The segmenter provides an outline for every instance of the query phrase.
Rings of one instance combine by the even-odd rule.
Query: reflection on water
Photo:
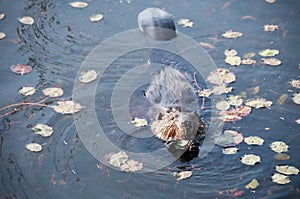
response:
[[[1,107],[22,101],[41,101],[41,91],[30,97],[23,97],[17,94],[18,89],[25,85],[33,85],[39,90],[51,86],[59,86],[65,90],[64,99],[71,99],[74,78],[83,59],[101,41],[117,33],[136,27],[136,15],[143,9],[150,6],[165,7],[176,19],[189,18],[196,24],[193,28],[178,27],[178,31],[182,32],[196,40],[213,44],[217,48],[208,50],[218,67],[229,68],[237,76],[237,80],[233,85],[235,95],[246,90],[247,98],[260,97],[273,101],[271,109],[254,110],[250,115],[234,123],[227,123],[223,128],[241,131],[244,136],[257,135],[265,140],[264,146],[249,146],[244,143],[239,145],[239,153],[227,156],[223,155],[220,147],[215,146],[208,156],[201,159],[195,158],[189,163],[176,162],[157,172],[138,174],[123,173],[107,167],[97,162],[84,147],[78,136],[72,116],[62,116],[47,108],[31,107],[1,118],[0,139],[0,192],[1,198],[74,198],[142,198],[162,197],[177,198],[231,198],[240,195],[244,198],[299,198],[299,176],[290,176],[291,184],[279,186],[270,180],[276,165],[287,164],[300,168],[299,159],[296,154],[300,149],[298,133],[299,127],[294,120],[299,118],[299,107],[291,101],[292,93],[288,90],[297,91],[289,85],[289,80],[299,78],[299,44],[298,30],[299,24],[299,3],[291,0],[269,4],[263,1],[251,2],[230,1],[226,2],[220,0],[195,2],[177,1],[171,5],[168,1],[144,2],[90,1],[87,9],[75,9],[70,7],[66,1],[48,1],[0,2],[0,11],[7,15],[0,23],[0,30],[8,34],[4,40],[0,40],[1,60],[1,74],[0,83],[2,92]],[[271,67],[259,63],[255,66],[230,67],[224,63],[224,49],[235,48],[241,56],[248,52],[255,52],[267,48],[277,48],[281,53],[277,56],[284,63],[278,67]],[[290,145],[289,153],[291,160],[276,161],[268,145],[275,140],[281,140]],[[36,123],[48,123],[55,131],[51,138],[44,138],[34,135],[31,129]],[[32,65],[35,71],[22,77],[12,73],[9,68],[16,63]],[[259,154],[263,162],[254,166],[246,166],[240,163],[240,156],[250,153]],[[177,182],[172,176],[174,171],[193,168],[193,176],[189,179]],[[243,32],[244,36],[235,40],[225,40],[219,36],[230,28]],[[25,150],[25,144],[33,141],[43,144],[43,151],[39,153],[32,153]],[[36,20],[33,26],[20,25],[16,19],[22,15],[30,15]],[[243,187],[255,177],[260,183],[259,187],[253,193]],[[98,23],[90,23],[87,18],[94,13],[104,13],[104,19]],[[153,146],[153,148],[161,146],[161,142],[155,140],[144,143],[134,142],[135,147]],[[274,32],[263,32],[262,26],[266,24],[278,24],[280,28]],[[283,94],[288,94],[288,98],[282,106],[275,102]],[[259,85],[260,89],[259,94],[251,94],[248,89]],[[100,100],[108,96],[95,96]],[[203,112],[204,117],[210,113]],[[125,137],[117,137],[122,141]],[[266,131],[266,126],[272,130]],[[141,59],[147,60],[148,56]],[[112,71],[118,73],[123,71]]]

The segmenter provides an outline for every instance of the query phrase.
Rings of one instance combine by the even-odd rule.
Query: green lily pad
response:
[[[239,66],[241,63],[241,58],[238,56],[227,56],[225,60],[225,62],[233,66]]]
[[[261,56],[266,57],[271,57],[276,55],[279,54],[279,50],[275,49],[263,49],[265,50],[261,50],[259,53]]]

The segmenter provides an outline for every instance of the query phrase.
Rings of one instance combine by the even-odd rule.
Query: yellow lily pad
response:
[[[208,81],[214,84],[220,85],[225,83],[226,84],[234,82],[236,79],[235,75],[228,70],[229,69],[222,68],[218,68],[218,69],[211,71],[207,78]]]
[[[234,49],[228,49],[224,51],[224,54],[227,56],[233,56],[237,55],[237,51]]]
[[[244,187],[247,189],[255,189],[259,186],[259,182],[255,179],[251,179],[253,180]]]
[[[276,173],[274,174],[273,174],[271,178],[272,178],[272,181],[278,184],[288,184],[290,182],[290,178],[287,176],[282,174]]]
[[[35,133],[36,134],[40,135],[44,137],[48,137],[52,135],[53,131],[52,127],[49,126],[45,124],[40,124],[42,123],[35,125],[32,129]]]
[[[255,165],[257,163],[261,162],[261,160],[260,156],[259,156],[252,154],[246,154],[248,155],[244,155],[241,159],[241,161],[243,164],[250,165]]]
[[[241,32],[230,30],[227,31],[221,35],[225,38],[227,38],[231,39],[241,37],[243,34]]]
[[[288,175],[293,175],[291,174],[296,175],[299,173],[299,169],[296,168],[296,167],[285,165],[281,166],[276,166],[276,171],[283,174]]]
[[[54,97],[58,97],[63,95],[63,93],[64,93],[62,89],[57,87],[51,87],[49,88],[43,89],[42,91],[45,96]]]
[[[18,91],[18,92],[23,95],[28,96],[29,96],[35,93],[36,90],[35,87],[28,87],[24,86],[26,87],[21,87],[23,88]]]
[[[265,141],[261,138],[257,136],[251,136],[244,138],[244,142],[248,144],[249,145],[262,145],[264,142]]]
[[[294,94],[292,99],[294,103],[299,104],[300,104],[300,93],[295,93],[297,94]]]
[[[279,141],[275,141],[276,142],[272,142],[270,145],[271,150],[272,150],[278,153],[287,152],[289,147],[288,145],[283,142]]]
[[[230,148],[225,148],[222,150],[223,154],[235,154],[240,150],[236,147],[228,147]]]
[[[242,97],[238,95],[231,95],[227,98],[229,99],[227,100],[229,104],[234,106],[238,106],[242,105],[243,101]]]
[[[262,56],[265,57],[269,57],[274,56],[278,54],[279,54],[279,50],[275,49],[265,49],[263,50],[262,50],[258,53]]]
[[[241,63],[241,58],[238,56],[227,56],[225,60],[225,62],[233,66],[239,66]]]
[[[292,87],[296,88],[300,88],[300,80],[291,80],[290,84],[291,84]]]
[[[253,99],[248,99],[245,104],[248,106],[256,108],[269,108],[272,104],[272,102],[262,98],[251,98]]]
[[[30,143],[26,145],[26,147],[29,151],[34,152],[40,152],[42,150],[42,146],[40,144],[36,143]]]
[[[128,155],[123,151],[119,151],[121,152],[111,154],[109,155],[109,159],[108,163],[113,166],[115,167],[119,167],[123,164],[128,160]]]
[[[55,110],[53,111],[55,111],[62,114],[73,114],[82,110],[82,106],[78,103],[73,101],[57,101],[58,105],[54,106],[51,107]]]
[[[194,23],[188,19],[179,19],[178,21],[178,25],[185,27],[193,27]]]
[[[147,126],[147,120],[146,119],[134,118],[135,119],[131,121],[134,126],[140,127]]]
[[[241,62],[241,64],[248,65],[255,65],[256,64],[256,60],[250,59],[242,59]]]
[[[267,65],[273,66],[277,66],[281,64],[282,63],[279,59],[275,58],[262,58],[261,62],[262,60],[262,64],[263,63]]]

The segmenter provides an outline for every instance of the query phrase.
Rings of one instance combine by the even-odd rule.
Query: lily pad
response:
[[[88,3],[79,1],[74,1],[76,2],[71,2],[68,4],[72,7],[77,8],[84,8],[88,6]]]
[[[219,110],[226,110],[230,108],[230,104],[226,101],[220,101],[216,103],[216,108]]]
[[[0,32],[0,40],[5,38],[6,36],[7,35],[3,32]]]
[[[34,152],[40,152],[42,150],[42,146],[40,144],[36,143],[30,143],[26,145],[26,147],[29,151]]]
[[[194,23],[188,19],[179,19],[178,21],[178,25],[185,27],[193,27]]]
[[[264,142],[265,141],[261,138],[257,136],[248,136],[250,137],[246,137],[244,140],[244,142],[248,144],[249,145],[262,145]]]
[[[228,87],[224,84],[221,85],[215,86],[214,85],[212,92],[216,95],[220,95],[226,93],[228,93],[232,91],[232,87]]]
[[[227,56],[234,56],[238,54],[236,50],[234,49],[228,49],[224,51],[224,54]]]
[[[276,173],[274,174],[273,174],[271,178],[272,178],[272,181],[278,184],[288,184],[290,182],[290,178],[287,176],[282,174]]]
[[[90,15],[89,19],[91,22],[95,22],[99,21],[103,19],[103,14],[95,14],[91,16]]]
[[[241,37],[243,34],[240,32],[235,31],[231,30],[227,31],[221,35],[225,38],[227,38],[231,39]]]
[[[244,187],[247,189],[255,189],[259,186],[259,182],[255,179],[251,179],[253,180]]]
[[[261,162],[260,156],[259,156],[252,154],[247,154],[249,155],[245,155],[241,158],[241,162],[244,164],[249,165],[255,165],[257,163]]]
[[[253,58],[256,54],[255,52],[247,52],[249,53],[245,53],[243,56],[244,59],[249,59]]]
[[[215,144],[225,147],[238,145],[240,143],[243,141],[243,135],[240,133],[236,131],[230,130],[225,130],[223,134],[220,135],[215,138]]]
[[[62,114],[73,114],[77,112],[80,112],[82,110],[82,106],[78,103],[73,101],[57,101],[58,105],[54,106],[51,107],[55,110],[53,111],[55,111]]]
[[[147,120],[146,119],[134,118],[135,119],[131,121],[134,126],[138,127],[142,127],[147,126]]]
[[[256,60],[250,59],[242,59],[241,62],[241,64],[248,65],[255,65],[256,64]]]
[[[245,116],[249,115],[251,112],[251,107],[247,106],[241,106],[230,110],[222,111],[221,110],[218,114],[220,115],[219,119],[220,119],[227,122],[233,122],[241,119]]]
[[[25,25],[32,25],[34,23],[34,19],[32,17],[26,16],[22,16],[24,17],[21,17],[18,19],[20,23],[24,24]]]
[[[300,118],[294,121],[297,122],[295,123],[300,124]]]
[[[236,147],[228,147],[230,148],[225,148],[222,150],[223,154],[235,154],[240,150]]]
[[[228,98],[227,102],[231,105],[235,106],[239,106],[242,105],[243,101],[242,97],[238,95],[230,95]]]
[[[225,60],[225,62],[231,65],[232,66],[239,66],[241,63],[241,58],[238,56],[227,56]]]
[[[265,57],[269,57],[274,56],[278,54],[279,54],[279,50],[275,49],[265,49],[263,50],[262,50],[258,53],[262,56]]]
[[[43,94],[46,96],[53,97],[57,97],[62,96],[64,92],[63,91],[61,88],[55,87],[51,87],[49,88],[43,89]]]
[[[53,131],[52,127],[49,126],[45,124],[38,124],[36,125],[31,129],[36,133],[34,134],[36,134],[40,135],[44,137],[48,137],[52,135]]]
[[[119,167],[123,164],[128,160],[128,156],[124,151],[120,151],[120,152],[112,154],[109,155],[109,164],[115,167]]]
[[[126,160],[125,162],[120,165],[120,169],[121,171],[130,172],[135,172],[141,170],[143,167],[143,163],[137,162],[139,161],[131,160]]]
[[[226,84],[234,82],[236,79],[235,75],[232,73],[228,71],[230,70],[223,68],[219,68],[211,72],[210,73],[207,78],[208,81],[214,84],[220,85],[225,83]]]
[[[29,96],[35,93],[36,90],[35,87],[31,87],[29,86],[27,87],[25,86],[21,88],[18,92],[23,95],[28,96]]]
[[[280,27],[277,25],[268,24],[264,25],[264,31],[266,32],[270,32],[268,31],[272,32],[278,29]]]
[[[269,108],[272,104],[272,102],[262,98],[254,98],[256,99],[252,98],[254,99],[248,99],[245,104],[248,106],[256,108]]]
[[[94,70],[89,70],[84,72],[80,75],[79,80],[84,83],[88,83],[94,81],[97,77],[97,72]]]
[[[297,94],[294,94],[292,99],[294,103],[299,104],[300,104],[300,93],[295,93]]]
[[[18,64],[11,66],[11,69],[14,73],[22,75],[29,73],[32,71],[32,67],[27,65],[19,64]]]
[[[292,87],[300,89],[300,80],[291,80],[290,84],[291,84]]]
[[[192,176],[192,171],[183,171],[179,172],[174,172],[174,176],[177,180],[181,180],[186,179]]]
[[[0,13],[0,20],[4,19],[5,18],[5,14],[4,13]]]
[[[281,64],[282,63],[279,59],[275,58],[262,58],[261,62],[262,60],[262,64],[263,63],[267,65],[273,66],[277,66]]]
[[[283,142],[279,141],[275,141],[276,142],[272,142],[270,145],[271,150],[272,150],[278,153],[287,152],[289,147],[288,145]]]
[[[203,97],[208,97],[212,94],[212,90],[210,89],[202,89],[204,90],[200,90],[198,93],[198,96]]]
[[[285,165],[281,166],[276,166],[276,171],[283,174],[288,175],[293,175],[291,174],[296,175],[299,173],[299,169],[296,168],[296,167]]]

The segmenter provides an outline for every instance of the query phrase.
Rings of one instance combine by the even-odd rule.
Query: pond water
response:
[[[189,162],[176,161],[156,171],[140,173],[128,173],[113,169],[101,163],[89,152],[76,127],[73,115],[64,115],[54,112],[50,107],[30,106],[9,114],[13,109],[1,109],[0,140],[0,198],[154,198],[300,198],[300,178],[296,175],[290,175],[291,182],[282,186],[271,181],[271,177],[275,172],[275,165],[290,165],[300,168],[300,159],[298,153],[300,149],[299,125],[294,121],[300,118],[299,107],[292,99],[293,94],[300,91],[290,85],[291,79],[299,79],[299,53],[300,2],[293,0],[277,1],[273,4],[262,1],[225,1],[219,0],[207,1],[155,1],[127,1],[91,0],[88,7],[81,9],[72,8],[67,1],[38,0],[34,1],[0,1],[0,13],[6,13],[5,19],[0,20],[0,31],[6,33],[6,38],[0,40],[1,60],[0,77],[1,95],[0,106],[4,107],[8,105],[23,102],[37,102],[44,99],[42,89],[54,86],[64,88],[63,100],[72,100],[74,83],[83,62],[92,50],[103,41],[117,34],[137,27],[137,14],[149,6],[163,8],[174,15],[174,19],[187,18],[194,22],[192,29],[177,25],[177,30],[198,42],[209,43],[216,48],[205,48],[218,68],[227,68],[237,76],[236,81],[230,85],[234,89],[230,94],[236,95],[246,91],[246,99],[258,97],[270,100],[274,104],[268,109],[253,109],[251,114],[241,120],[224,124],[223,129],[232,129],[240,132],[246,137],[254,135],[263,138],[266,142],[261,146],[250,146],[243,142],[238,145],[239,153],[232,155],[223,155],[221,146],[214,146],[205,158],[195,158]],[[102,111],[110,110],[110,100],[115,82],[127,71],[125,66],[132,64],[146,64],[148,59],[156,53],[142,50],[135,53],[124,55],[110,64],[119,66],[107,69],[99,82],[95,97],[97,118],[112,141],[116,141],[120,147],[131,144],[130,151],[137,152],[149,152],[165,146],[161,141],[152,137],[131,139],[129,135],[115,134],[112,114],[102,114]],[[257,61],[256,66],[250,65],[230,66],[224,62],[226,49],[236,49],[240,56],[249,52],[258,52],[265,48],[277,49],[281,52],[275,57],[282,61],[282,65],[273,67],[261,63],[259,54],[254,57]],[[274,158],[275,152],[268,146],[275,141],[283,141],[289,145],[290,160],[278,160]],[[54,129],[53,136],[45,138],[35,135],[31,128],[38,123],[46,123]],[[33,66],[33,71],[23,76],[14,74],[9,67],[18,63]],[[250,153],[260,155],[261,162],[253,166],[241,164],[240,157]],[[193,174],[190,178],[177,182],[172,173],[181,170],[192,170]],[[140,102],[141,93],[148,84],[144,84],[136,91],[131,102],[138,101],[131,106],[143,107],[147,102]],[[231,29],[242,32],[243,36],[236,39],[226,39],[221,36],[224,32]],[[24,86],[34,86],[37,90],[34,95],[26,97],[19,94],[18,90]],[[42,143],[43,151],[36,153],[26,150],[25,145],[31,142]],[[33,17],[36,22],[31,26],[20,24],[17,19],[26,15]],[[244,188],[254,177],[260,182],[259,187],[252,191]],[[264,24],[279,24],[279,29],[273,32],[263,32]],[[212,112],[208,108],[200,112],[208,126]],[[105,17],[99,22],[90,22],[89,17],[96,13],[102,13]],[[56,104],[57,99],[46,99],[47,104]],[[144,115],[131,109],[132,117]],[[282,102],[278,100],[283,94],[287,94],[287,99]],[[182,60],[175,57],[176,64],[182,64]],[[253,87],[260,87],[257,93],[253,94]],[[206,86],[199,76],[198,80],[201,86]],[[211,106],[207,100],[205,106]]]

